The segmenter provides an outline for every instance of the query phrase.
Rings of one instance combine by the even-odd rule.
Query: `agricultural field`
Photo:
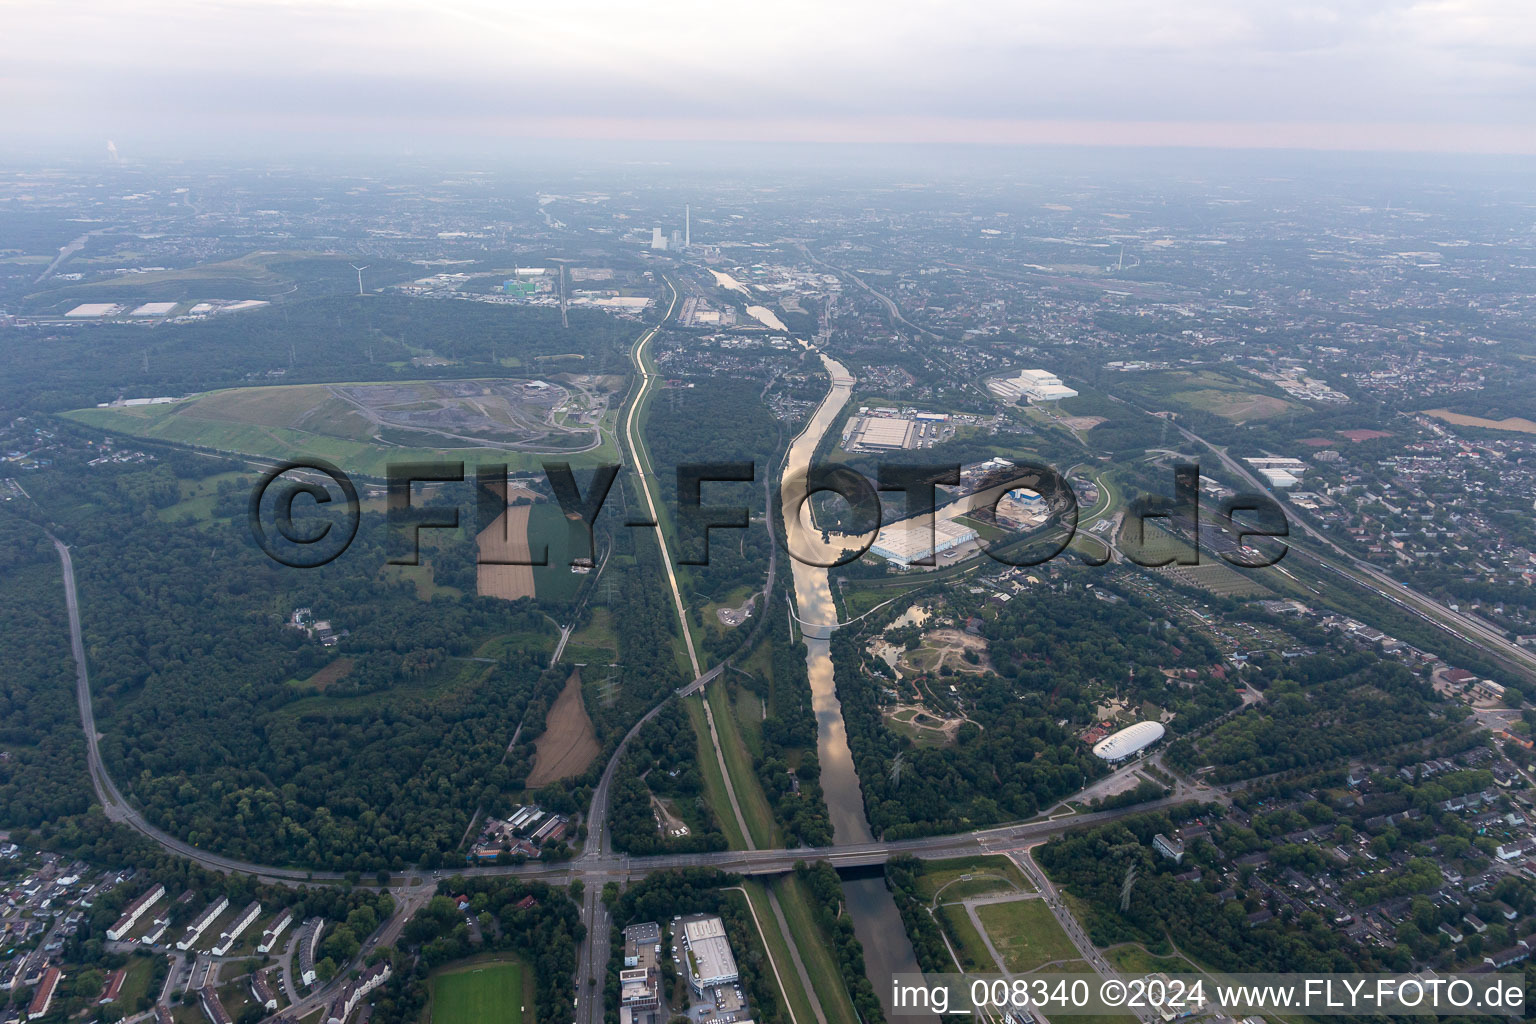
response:
[[[572,672],[546,719],[546,731],[535,740],[535,758],[527,783],[528,788],[535,789],[551,782],[581,774],[600,750],[594,728],[583,701],[580,669]]]
[[[608,393],[597,386],[597,378],[562,374],[563,382],[500,378],[372,384],[324,384],[237,388],[208,392],[161,404],[82,409],[65,414],[74,420],[120,434],[267,459],[322,458],[351,473],[382,479],[387,463],[396,461],[453,460],[508,463],[513,472],[536,470],[541,456],[568,457],[576,464],[601,462],[614,456]]]
[[[477,594],[511,601],[534,596],[536,591],[532,564],[508,564],[529,562],[528,523],[531,505],[510,506],[477,536]]]
[[[563,655],[563,661],[588,666],[605,666],[613,663],[617,657],[617,639],[614,631],[612,614],[608,607],[600,606],[593,607],[587,622],[571,634]]]
[[[483,1024],[492,1020],[500,1024],[520,1024],[534,998],[532,974],[522,962],[514,959],[489,959],[447,968],[433,975],[429,983],[429,998],[426,1014],[427,1024]]]
[[[306,680],[290,680],[290,685],[323,693],[329,685],[347,677],[353,669],[355,664],[354,659],[347,657],[339,657],[316,672]]]

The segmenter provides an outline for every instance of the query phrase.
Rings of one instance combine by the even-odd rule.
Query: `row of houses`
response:
[[[293,910],[289,908],[283,911],[263,933],[261,940],[257,947],[257,952],[263,954],[270,953],[275,947],[280,936],[290,925],[294,916]]]
[[[158,884],[142,894],[129,905],[115,924],[107,930],[106,937],[112,941],[119,941],[129,933],[146,911],[166,895],[166,887],[162,884]]]
[[[241,935],[261,914],[261,904],[257,901],[253,901],[244,909],[227,931],[220,934],[220,942],[211,948],[211,953],[216,956],[224,956],[232,949]]]
[[[202,934],[229,906],[229,901],[227,897],[221,897],[212,903],[189,925],[183,938],[177,942],[176,948],[181,951],[185,951],[189,949],[198,941]]]
[[[316,979],[316,958],[322,933],[324,928],[324,919],[317,917],[306,920],[302,926],[298,943],[299,971],[302,984],[306,986],[312,985]]]
[[[326,1024],[343,1024],[364,997],[384,983],[391,976],[391,967],[387,961],[382,961],[369,968],[358,978],[347,984],[332,1002],[326,1016]]]

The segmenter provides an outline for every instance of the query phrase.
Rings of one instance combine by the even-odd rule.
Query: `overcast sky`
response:
[[[1091,143],[1536,152],[1536,0],[858,0],[839,3],[826,0],[547,0],[538,4],[395,0],[0,0],[0,124],[16,137],[106,141],[131,154],[136,139],[261,137],[406,139],[535,137]]]

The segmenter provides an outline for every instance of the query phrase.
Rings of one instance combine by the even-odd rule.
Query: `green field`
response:
[[[731,849],[740,850],[748,848],[731,805],[714,747],[710,740],[709,730],[701,701],[690,697],[683,702],[697,739],[697,761],[704,788],[705,799],[714,814]]]
[[[571,432],[543,420],[549,407],[517,398],[518,380],[502,379],[481,381],[402,381],[385,384],[305,384],[224,389],[193,395],[168,404],[74,410],[63,415],[82,423],[130,436],[273,460],[318,456],[351,473],[381,479],[389,462],[454,460],[508,464],[512,473],[538,471],[542,459],[557,457],[579,467],[618,460],[612,437],[614,412],[604,411],[598,447],[583,451],[593,436],[585,427]],[[592,399],[578,388],[566,389],[579,409]],[[485,390],[485,396],[460,393],[465,387]],[[405,428],[409,422],[437,425]]]
[[[1210,369],[1156,371],[1138,375],[1129,388],[1160,404],[1204,411],[1238,423],[1274,417],[1291,411],[1305,411],[1306,407],[1267,392],[1268,385],[1255,379]]]
[[[1080,955],[1043,900],[1022,900],[978,906],[977,915],[1009,970],[1016,973],[1031,971],[1051,963],[1076,959]]]
[[[155,964],[152,956],[134,954],[129,958],[124,983],[117,1002],[131,1011],[137,1004],[139,999],[149,994],[149,985],[154,973]]]
[[[848,995],[839,967],[829,947],[827,938],[816,925],[810,906],[811,893],[793,873],[774,879],[773,886],[798,950],[805,965],[818,1001],[831,1024],[858,1024],[859,1018]]]
[[[490,959],[447,968],[430,979],[430,994],[425,1019],[431,1024],[519,1024],[533,1001],[532,976],[521,961]]]
[[[756,879],[743,880],[743,887],[759,926],[759,934],[778,971],[782,986],[774,981],[774,973],[766,961],[760,968],[780,993],[796,1021],[812,1021],[816,1019],[810,1001],[814,994],[805,992],[793,964],[787,937],[778,926],[777,919],[771,908],[764,882]],[[798,934],[795,941],[803,959],[807,956],[808,950]],[[857,1024],[838,1018],[838,1024]],[[815,997],[823,997],[824,993],[817,991]],[[817,984],[813,977],[813,988]]]
[[[969,857],[924,862],[922,873],[918,880],[919,893],[930,902],[942,892],[943,901],[952,902],[984,893],[1013,891],[1030,892],[1036,891],[1016,865],[1004,855],[980,855]]]
[[[740,733],[728,686],[720,680],[706,687],[706,693],[732,785],[754,843],[760,848],[775,846],[778,836],[772,811],[753,768],[751,755]]]
[[[951,941],[960,960],[962,969],[969,972],[995,972],[996,966],[982,938],[971,922],[963,905],[939,905],[934,914]]]
[[[1176,974],[1199,973],[1198,969],[1185,958],[1176,954],[1161,956],[1153,954],[1137,944],[1127,943],[1105,950],[1105,957],[1120,971],[1133,975],[1140,975],[1161,972]]]

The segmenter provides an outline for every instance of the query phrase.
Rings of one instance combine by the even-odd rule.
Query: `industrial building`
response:
[[[923,516],[889,524],[881,528],[869,552],[903,568],[910,567],[916,560],[934,557],[977,538],[978,533],[951,520]]]
[[[688,981],[696,996],[702,999],[712,988],[736,982],[740,976],[721,918],[717,916],[708,916],[684,922],[683,929]]]
[[[1112,763],[1120,762],[1146,749],[1161,740],[1165,734],[1165,727],[1158,722],[1142,721],[1127,727],[1099,741],[1092,749],[1092,753],[1103,760]]]
[[[988,388],[996,397],[1009,401],[1016,401],[1020,398],[1026,398],[1033,402],[1055,401],[1078,396],[1078,391],[1064,385],[1060,378],[1049,371],[1041,369],[1025,369],[1010,378],[992,378],[987,383]]]
[[[899,450],[912,447],[915,423],[908,418],[864,416],[856,421],[849,439],[850,447],[867,450]]]
[[[1049,506],[1038,492],[1023,488],[1017,488],[1005,493],[997,502],[994,509],[997,520],[1001,523],[1020,528],[1036,525],[1043,520],[1049,511]]]
[[[104,317],[121,313],[125,307],[116,303],[105,302],[101,303],[83,303],[76,306],[64,314],[66,318],[91,318]]]
[[[1288,489],[1298,485],[1307,468],[1305,463],[1297,458],[1265,456],[1244,459],[1265,482],[1269,487],[1276,489]]]

